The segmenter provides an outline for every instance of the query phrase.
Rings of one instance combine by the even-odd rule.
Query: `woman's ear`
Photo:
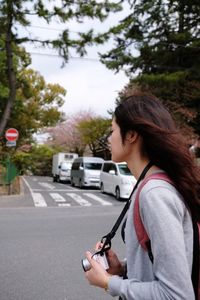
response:
[[[126,136],[126,140],[130,143],[134,143],[138,138],[139,135],[138,134],[136,131],[129,131]]]

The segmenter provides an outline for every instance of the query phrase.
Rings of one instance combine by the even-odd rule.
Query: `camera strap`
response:
[[[125,205],[118,218],[113,227],[109,233],[102,237],[101,241],[103,244],[102,248],[94,254],[98,254],[103,255],[103,253],[111,248],[111,241],[115,235],[125,215],[129,208],[131,201],[132,196],[141,181],[145,176],[148,171],[153,165],[152,161],[151,163],[150,161],[143,170],[134,186],[132,191]]]

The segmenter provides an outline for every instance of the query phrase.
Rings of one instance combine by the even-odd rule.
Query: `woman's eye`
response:
[[[111,136],[113,132],[112,128],[109,133],[109,136]]]
[[[107,137],[108,138],[112,135],[113,131],[112,129],[108,132]]]

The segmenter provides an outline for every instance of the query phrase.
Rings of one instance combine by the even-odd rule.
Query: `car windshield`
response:
[[[100,170],[102,165],[101,163],[84,163],[84,165],[85,169],[90,170]]]
[[[127,165],[128,164],[120,164],[118,165],[119,169],[119,172],[123,175],[130,175],[128,176],[132,175]]]
[[[63,171],[67,171],[67,170],[71,169],[72,163],[62,163],[61,168]]]

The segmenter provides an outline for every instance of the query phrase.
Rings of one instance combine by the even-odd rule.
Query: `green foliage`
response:
[[[30,154],[31,154],[33,162],[34,162],[32,165],[32,170],[33,174],[38,175],[51,176],[52,172],[52,158],[54,153],[55,155],[55,151],[53,149],[46,145],[38,145],[34,147],[33,148]]]
[[[121,9],[120,1],[118,3],[105,0],[100,2],[93,0],[84,1],[80,0],[75,1],[55,0],[51,1],[39,0],[30,1],[26,0],[9,0],[0,2],[0,28],[1,32],[0,39],[0,86],[1,90],[0,95],[0,136],[2,136],[6,126],[12,124],[14,115],[16,111],[20,111],[24,116],[22,123],[24,122],[26,111],[25,107],[19,101],[26,101],[33,102],[28,104],[30,111],[27,115],[27,117],[35,118],[35,123],[32,119],[28,122],[28,126],[23,134],[24,138],[42,126],[49,126],[55,124],[60,115],[57,108],[61,106],[62,97],[58,95],[66,93],[59,86],[51,85],[45,86],[44,80],[36,74],[25,74],[25,69],[30,63],[30,56],[26,52],[22,50],[21,46],[28,42],[34,42],[36,46],[41,46],[56,50],[63,59],[64,63],[68,62],[69,54],[69,49],[72,48],[82,56],[86,53],[86,46],[91,44],[92,36],[92,31],[78,34],[75,39],[71,39],[66,23],[74,19],[80,23],[89,19],[97,19],[101,21],[105,20],[110,12],[115,12]],[[40,20],[45,21],[47,25],[57,22],[65,26],[63,32],[57,37],[48,36],[44,38],[39,38],[30,33],[27,27],[40,22]],[[40,101],[33,95],[36,89],[36,93],[41,90]],[[26,81],[28,75],[30,83]],[[32,88],[29,87],[31,82]],[[54,106],[56,101],[57,107]],[[40,104],[40,112],[38,109]],[[18,92],[21,88],[21,93]]]
[[[19,70],[23,63],[27,65],[29,57],[24,54],[24,60],[19,52],[19,45],[30,41],[42,46],[56,49],[63,58],[65,63],[69,60],[69,49],[74,49],[81,57],[87,53],[86,46],[105,43],[110,38],[114,39],[113,49],[100,55],[101,61],[110,69],[118,72],[123,69],[131,79],[135,78],[131,83],[136,86],[140,85],[142,89],[149,90],[165,101],[181,125],[186,122],[188,126],[192,126],[196,133],[200,133],[199,115],[200,111],[199,104],[200,58],[199,52],[200,46],[200,8],[199,1],[195,0],[186,1],[182,0],[156,0],[110,1],[106,0],[102,1],[89,0],[85,1],[80,0],[74,1],[51,1],[37,0],[31,1],[23,0],[13,1],[15,0],[1,2],[0,7],[1,14],[0,19],[1,32],[0,45],[0,76],[0,88],[0,114],[2,115],[7,102],[8,84],[5,74],[5,41],[9,27],[12,40],[12,46],[14,62],[14,71]],[[121,11],[124,5],[129,7],[127,16],[103,33],[96,34],[94,29],[79,33],[76,38],[72,38],[68,27],[68,21],[75,20],[81,24],[89,19],[96,19],[103,22],[111,13]],[[48,25],[55,21],[65,26],[63,32],[55,38],[49,37],[42,39],[18,30],[17,23],[25,28],[31,24],[30,15],[35,15],[35,19],[45,21]],[[58,116],[58,112],[53,109],[53,105],[46,110],[38,112],[36,108],[37,104],[32,102],[31,111],[35,118],[36,122],[30,132],[36,130],[38,120],[44,120],[40,124],[50,126],[49,118],[53,118],[52,125]],[[15,109],[23,109],[17,95]],[[28,88],[22,92],[29,98],[31,94]]]
[[[42,76],[37,72],[31,69],[27,69],[27,67],[30,63],[30,56],[25,52],[24,48],[20,48],[14,44],[13,48],[14,54],[13,60],[16,73],[16,93],[15,100],[12,107],[6,127],[16,127],[20,133],[18,142],[18,146],[28,141],[30,144],[32,134],[44,126],[51,126],[56,124],[61,118],[62,114],[58,109],[63,105],[66,92],[64,88],[57,84],[47,84]],[[5,55],[4,51],[0,51],[0,63],[1,67],[0,86],[0,119],[2,120],[5,115],[5,110],[9,100],[9,91],[8,80],[6,76],[7,72]],[[3,40],[0,37],[0,47],[5,47]]]
[[[53,154],[58,153],[57,149],[52,148],[47,145],[34,145],[29,152],[26,152],[19,150],[15,153],[13,157],[13,161],[17,167],[20,172],[20,174],[29,174],[45,176],[51,176],[52,168],[52,160]]]
[[[32,160],[30,154],[22,151],[17,151],[14,156],[12,160],[13,160],[18,170],[20,175],[22,175],[32,171]]]
[[[62,106],[64,101],[63,96],[65,96],[66,92],[64,88],[57,84],[47,84],[42,76],[37,72],[31,69],[22,69],[18,74],[18,86],[16,98],[11,114],[11,117],[6,127],[14,127],[18,129],[19,133],[19,137],[18,146],[28,141],[30,142],[32,134],[36,132],[41,128],[48,126],[52,126],[56,124],[61,117],[61,113],[58,109]]]
[[[78,153],[80,157],[81,156],[82,156],[85,149],[85,143],[84,143],[80,134],[77,129],[77,125],[80,121],[87,120],[90,118],[92,113],[87,111],[80,111],[78,112],[70,115],[66,115],[64,120],[63,121],[58,123],[55,127],[46,128],[43,132],[47,133],[50,137],[50,139],[48,139],[46,143],[55,147],[55,146],[60,148],[60,152],[69,152]]]
[[[193,68],[198,69],[200,63],[199,52],[200,40],[199,42],[200,33],[197,29],[199,25],[200,5],[196,0],[190,1],[174,1],[154,0],[150,1],[136,0],[130,4],[130,14],[118,23],[120,24],[109,29],[108,33],[113,36],[115,43],[115,47],[107,53],[102,56],[102,60],[108,67],[118,71],[124,66],[128,75],[132,76],[133,72],[140,70],[145,73],[159,73],[167,70],[171,72],[175,72],[185,68],[189,69]]]
[[[177,120],[180,126],[192,127],[195,134],[200,134],[200,62],[200,6],[199,1],[194,0],[188,1],[178,0],[174,1],[168,0],[135,0],[133,1],[127,1],[131,7],[129,13],[125,18],[120,21],[118,25],[111,28],[104,34],[108,39],[108,36],[114,39],[114,47],[109,51],[101,55],[101,61],[110,69],[117,71],[124,70],[131,80],[128,88],[135,88],[139,86],[142,89],[150,92],[158,96],[161,100],[165,101]]]
[[[97,117],[90,118],[92,119],[82,121],[77,124],[77,128],[81,135],[83,140],[85,143],[89,148],[94,156],[102,156],[105,158],[110,155],[109,154],[109,153],[107,145],[107,137],[110,130],[111,124],[111,120],[109,119]]]
[[[102,1],[89,0],[85,1],[80,0],[74,1],[67,1],[63,0],[59,1],[53,0],[49,2],[41,0],[28,1],[26,0],[19,0],[17,1],[12,0],[8,1],[3,1],[0,5],[1,16],[0,17],[0,24],[4,25],[3,29],[6,31],[8,18],[8,14],[12,19],[13,33],[15,24],[19,24],[23,27],[26,27],[31,24],[30,15],[35,15],[35,18],[41,19],[48,24],[50,24],[55,21],[66,26],[66,23],[72,20],[76,20],[77,22],[82,23],[86,20],[91,19],[99,19],[101,22],[105,20],[111,12],[119,12],[122,8],[120,2],[106,0]],[[46,39],[39,39],[26,33],[21,34],[17,27],[15,27],[15,32],[17,29],[17,34],[13,34],[13,39],[18,45],[26,42],[33,41],[44,46],[55,48],[67,63],[69,56],[69,48],[73,48],[81,55],[86,52],[85,46],[89,45],[91,41],[91,38],[88,39],[89,33],[84,35],[80,33],[76,39],[70,39],[68,32],[68,28],[65,28],[58,38],[53,38],[49,37]]]

